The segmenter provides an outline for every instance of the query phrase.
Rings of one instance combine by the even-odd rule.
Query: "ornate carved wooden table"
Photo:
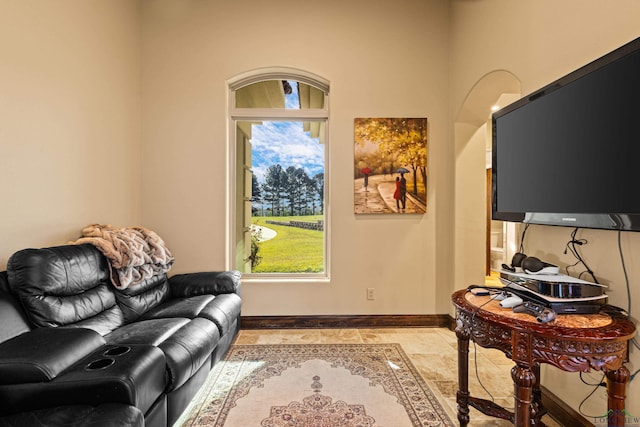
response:
[[[542,405],[539,385],[540,363],[546,363],[568,372],[588,371],[592,369],[605,371],[607,381],[609,426],[624,426],[625,389],[631,373],[624,365],[628,355],[628,342],[635,334],[635,326],[616,307],[606,306],[597,314],[582,315],[578,314],[560,315],[553,322],[540,323],[532,316],[500,307],[498,302],[487,296],[476,296],[466,290],[459,290],[451,296],[456,309],[459,382],[457,396],[459,423],[463,427],[469,423],[469,405],[488,415],[508,420],[518,427],[542,426],[540,419],[546,412]],[[499,349],[515,362],[511,374],[514,384],[515,411],[511,412],[490,401],[470,396],[468,388],[468,352],[470,339],[482,347]]]

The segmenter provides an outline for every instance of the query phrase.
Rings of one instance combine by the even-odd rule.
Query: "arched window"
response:
[[[327,134],[329,85],[325,80],[305,72],[287,69],[269,69],[248,73],[229,82],[231,182],[230,201],[231,210],[229,232],[232,267],[245,273],[245,277],[256,275],[274,277],[289,276],[315,278],[328,276],[328,222],[327,207],[328,193],[327,178],[328,141]]]

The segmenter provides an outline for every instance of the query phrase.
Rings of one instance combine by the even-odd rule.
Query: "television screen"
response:
[[[638,164],[640,157],[640,38],[628,44],[493,114],[492,120],[493,130],[493,219],[581,227],[623,229],[633,229],[639,224],[634,215],[640,215],[640,168]]]

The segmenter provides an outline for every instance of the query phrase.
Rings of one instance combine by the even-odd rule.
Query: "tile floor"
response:
[[[236,344],[281,344],[324,343],[399,343],[432,390],[439,398],[453,421],[457,424],[456,409],[457,373],[457,340],[454,332],[444,328],[387,328],[383,329],[297,329],[275,330],[242,330],[237,339]],[[493,395],[496,403],[508,408],[513,408],[513,388],[510,372],[513,363],[498,350],[486,349],[470,344],[469,359],[469,387],[471,395],[484,398],[490,398],[476,378],[475,360],[477,359],[477,373],[482,385]],[[487,417],[471,407],[470,426],[512,426],[508,421]],[[561,427],[553,419],[546,415],[543,420],[548,427]]]

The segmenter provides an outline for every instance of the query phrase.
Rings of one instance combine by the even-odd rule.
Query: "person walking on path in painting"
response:
[[[360,170],[364,177],[363,184],[366,193],[367,190],[368,192],[368,181],[369,175],[372,171],[369,167],[365,167]]]
[[[401,176],[399,182],[399,191],[400,201],[403,211],[406,207],[406,180],[404,177],[404,173],[401,173]]]
[[[401,196],[400,187],[400,178],[396,176],[395,189],[393,196],[396,201],[397,210],[400,211],[400,200]]]

